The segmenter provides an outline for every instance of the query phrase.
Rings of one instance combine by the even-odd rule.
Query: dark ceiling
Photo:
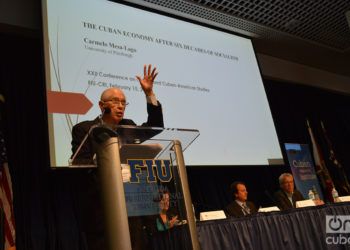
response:
[[[304,64],[336,73],[350,76],[350,28],[345,13],[350,10],[350,0],[125,0],[127,1],[165,12],[212,25],[238,33],[252,38],[257,52]]]
[[[350,77],[350,0],[110,0],[120,2],[127,2],[170,14],[221,28],[251,38],[256,52],[262,54],[309,66],[334,73]],[[33,5],[30,9],[39,9],[35,16],[40,18],[40,1],[34,0],[27,0],[29,6]],[[5,25],[0,24],[0,32],[9,28]],[[22,19],[18,15],[16,19]],[[347,22],[346,13],[349,17]],[[40,26],[40,20],[37,25]]]

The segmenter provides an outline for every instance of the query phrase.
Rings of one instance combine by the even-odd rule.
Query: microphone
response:
[[[98,127],[104,127],[103,121],[102,118],[105,114],[109,114],[111,113],[111,109],[108,107],[103,107],[103,109],[100,118],[100,122],[91,126],[88,131],[84,137],[82,141],[79,145],[76,151],[73,155],[69,160],[69,166],[74,165],[74,161],[76,158],[82,147],[85,143],[92,131],[94,129]]]
[[[82,147],[85,143],[87,139],[91,133],[92,130],[97,127],[101,125],[98,124],[95,124],[91,126],[83,139],[79,145],[79,146],[73,155],[68,161],[69,165],[70,166],[74,165],[74,161],[76,158]]]
[[[273,202],[273,204],[277,204],[276,200],[274,198],[272,194],[271,196],[271,193],[266,189],[265,188],[264,193],[266,196],[267,198],[268,196],[269,200]]]
[[[101,100],[101,103],[105,103],[104,104],[102,107],[102,111],[101,118],[102,118],[104,114],[110,114],[111,113],[111,109],[107,106],[105,106],[105,104],[106,102]]]
[[[85,143],[91,133],[92,130],[97,127],[102,126],[103,126],[103,123],[102,118],[104,114],[109,114],[111,111],[111,109],[107,107],[103,107],[102,112],[100,116],[100,120],[98,124],[95,124],[90,127],[88,131],[85,135],[83,139],[79,145],[77,149],[73,155],[68,161],[69,162],[69,166],[74,165],[74,162],[76,158],[82,147]]]
[[[105,114],[110,114],[111,113],[111,109],[108,107],[104,107],[103,109],[102,116]]]

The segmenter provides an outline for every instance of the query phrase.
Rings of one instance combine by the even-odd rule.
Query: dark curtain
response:
[[[13,186],[14,204],[17,240],[18,249],[48,249],[49,234],[51,235],[53,223],[47,224],[51,212],[48,189],[48,158],[47,127],[45,123],[46,109],[44,103],[45,96],[42,71],[43,67],[41,56],[41,44],[39,38],[24,37],[20,35],[12,35],[0,34],[1,61],[0,74],[1,91],[6,99],[3,116],[5,140],[7,144],[8,157]]]
[[[0,90],[7,100],[3,108],[3,127],[7,144],[13,184],[17,240],[17,249],[42,250],[81,250],[86,249],[84,235],[81,231],[76,206],[79,171],[63,171],[49,169],[49,151],[45,96],[44,69],[41,34],[36,34],[32,36],[0,33],[0,40],[1,59],[0,64]],[[310,143],[305,124],[305,118],[309,117],[316,129],[318,120],[322,119],[326,125],[339,159],[349,175],[349,124],[350,100],[348,96],[304,86],[270,81],[266,81],[265,86],[280,142]],[[207,210],[221,209],[231,201],[231,195],[228,188],[231,182],[235,180],[241,180],[247,183],[249,194],[249,199],[255,202],[257,206],[263,206],[271,204],[271,193],[276,190],[278,186],[277,179],[279,174],[289,170],[287,166],[245,166],[223,167],[202,167],[188,166],[188,175],[192,197],[196,212]]]
[[[84,249],[84,244],[78,228],[77,215],[75,211],[73,194],[74,184],[72,177],[75,173],[67,173],[60,171],[55,171],[49,168],[49,153],[46,103],[45,98],[44,69],[41,38],[39,34],[28,35],[0,34],[0,48],[1,52],[0,73],[1,92],[7,100],[3,106],[2,125],[4,131],[13,186],[14,206],[16,229],[17,249],[36,250],[63,249]]]

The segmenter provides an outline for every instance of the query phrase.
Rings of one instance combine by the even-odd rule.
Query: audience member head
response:
[[[241,202],[245,202],[247,199],[248,193],[246,188],[245,183],[238,181],[234,182],[230,185],[232,192],[235,200],[237,200]]]
[[[103,118],[102,116],[103,121],[109,124],[113,125],[117,125],[123,119],[126,106],[127,105],[126,98],[122,90],[118,88],[109,88],[102,92],[100,99],[99,104],[102,114],[103,112]]]
[[[279,180],[280,188],[285,192],[291,194],[294,192],[294,180],[292,174],[288,173],[284,173],[279,176]]]

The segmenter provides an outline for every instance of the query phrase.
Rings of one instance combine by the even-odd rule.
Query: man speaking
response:
[[[125,96],[122,90],[117,88],[108,88],[101,95],[99,106],[101,110],[101,115],[92,121],[84,121],[75,125],[72,131],[72,150],[73,154],[71,158],[74,164],[94,164],[95,151],[93,148],[93,143],[92,138],[88,135],[92,126],[100,124],[110,127],[111,129],[115,129],[117,125],[136,125],[131,119],[124,119],[124,114],[127,104],[128,104]],[[161,105],[157,100],[153,90],[153,84],[157,75],[156,68],[152,69],[151,65],[145,66],[144,67],[144,77],[136,76],[146,96],[147,104],[148,119],[142,126],[164,127],[162,109]]]
[[[121,89],[115,88],[111,88],[104,90],[100,97],[99,106],[101,110],[101,115],[92,121],[85,121],[77,124],[73,127],[72,134],[72,150],[73,154],[71,158],[73,164],[77,164],[81,165],[88,164],[94,164],[95,154],[94,144],[91,132],[93,128],[100,125],[110,127],[113,131],[119,125],[136,125],[132,120],[124,118],[124,113],[128,103],[125,95]],[[106,244],[104,234],[104,220],[102,211],[100,183],[97,169],[82,169],[76,177],[75,182],[76,187],[75,189],[77,204],[77,214],[79,223],[79,230],[86,241],[89,250],[95,250],[106,249]],[[157,100],[153,91],[153,84],[157,75],[156,68],[152,69],[152,65],[144,65],[144,77],[136,76],[146,97],[147,103],[148,120],[141,126],[164,127],[163,117],[161,104]],[[135,238],[132,242],[135,244]]]

